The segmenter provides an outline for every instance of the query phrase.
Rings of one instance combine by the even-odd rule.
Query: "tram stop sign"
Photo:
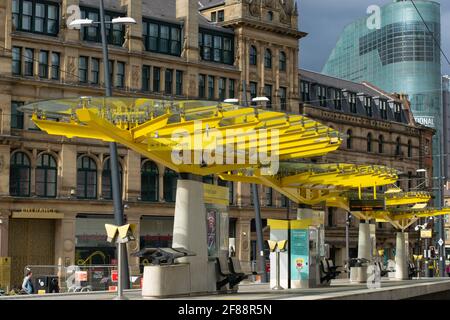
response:
[[[441,248],[444,244],[443,238],[442,240],[441,238],[438,242],[439,246],[441,246]]]

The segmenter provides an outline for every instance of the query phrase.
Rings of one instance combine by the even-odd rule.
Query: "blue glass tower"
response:
[[[437,133],[433,142],[433,155],[442,155],[443,146],[442,135],[443,131],[441,65],[440,50],[441,33],[440,4],[434,1],[418,0],[413,1],[426,23],[424,23],[412,2],[398,0],[385,5],[378,10],[375,8],[373,14],[358,20],[346,26],[322,71],[325,74],[357,82],[369,81],[385,91],[408,94],[414,116],[417,122],[436,129]],[[434,177],[442,177],[442,165],[441,156],[434,156]],[[440,206],[442,202],[441,192],[436,193],[436,205]],[[434,183],[438,187],[438,180]]]

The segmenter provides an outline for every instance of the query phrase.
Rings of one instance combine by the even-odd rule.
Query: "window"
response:
[[[265,51],[264,60],[264,64],[265,68],[272,68],[272,54],[270,49],[266,49]]]
[[[228,86],[229,94],[229,98],[235,98],[235,81],[236,80],[232,79],[227,80],[229,81],[229,88]]]
[[[357,98],[355,93],[349,93],[348,97],[348,101],[351,113],[357,113],[357,109],[356,100]]]
[[[252,100],[257,97],[257,83],[255,82],[250,82],[250,95],[251,103],[252,105],[256,105],[256,102],[253,102]]]
[[[408,140],[408,158],[412,158],[413,156],[413,150],[412,141],[410,140]]]
[[[327,222],[327,226],[330,227],[335,227],[334,220],[334,212],[333,208],[328,208]]]
[[[372,133],[369,133],[367,136],[367,152],[372,152],[373,150],[372,151],[372,146],[373,138]]]
[[[401,139],[399,136],[396,140],[396,145],[395,154],[396,156],[400,156],[401,154]]]
[[[257,50],[255,46],[251,46],[250,48],[249,61],[250,65],[257,65]]]
[[[395,103],[394,106],[394,111],[395,121],[400,122],[402,121],[401,113],[402,107],[400,103]]]
[[[108,158],[104,163],[104,164],[102,172],[102,198],[108,200],[109,200],[113,199],[112,184],[111,167],[110,158]],[[122,178],[123,172],[121,164],[119,162],[119,176],[120,190],[121,190],[120,194],[122,194]]]
[[[117,62],[117,69],[116,82],[116,86],[119,88],[124,88],[125,86],[125,63],[123,62]]]
[[[224,101],[226,97],[226,78],[219,78],[218,86],[219,94],[219,99],[220,101]]]
[[[379,138],[378,150],[379,154],[383,154],[384,152],[384,136],[382,135],[380,135]]]
[[[94,160],[87,156],[82,156],[78,158],[77,165],[77,197],[80,199],[97,199],[97,166]]]
[[[215,32],[208,32],[204,30],[200,30],[199,37],[199,41],[200,55],[203,60],[232,65],[234,61],[234,51],[233,44],[234,40],[233,36]]]
[[[273,205],[273,189],[271,188],[267,188],[266,186],[266,206],[268,207],[272,207]]]
[[[267,103],[266,107],[269,109],[273,108],[272,107],[272,85],[270,85],[266,84],[264,88],[264,92],[265,96],[266,97],[270,100]]]
[[[164,200],[167,202],[175,202],[176,200],[176,194],[177,186],[178,174],[174,171],[170,169],[166,168],[163,179],[164,181],[163,189],[164,191]]]
[[[150,91],[150,81],[151,67],[147,65],[143,65],[142,70],[142,90],[145,91]]]
[[[305,102],[309,102],[310,100],[310,84],[308,82],[302,81],[301,82],[301,91],[302,101]]]
[[[49,65],[48,63],[49,55],[48,51],[40,51],[39,56],[39,77],[44,79],[48,79],[48,69]]]
[[[24,116],[23,112],[19,111],[18,108],[22,106],[25,103],[21,102],[17,102],[13,101],[11,103],[11,128],[14,129],[24,129]]]
[[[352,130],[348,130],[347,133],[347,149],[351,150],[352,148],[352,139],[353,139],[352,135],[352,133],[353,135]]]
[[[15,30],[43,34],[51,36],[56,36],[59,31],[59,4],[52,2],[48,2],[36,0],[31,1],[23,0],[13,0],[12,5],[13,23]]]
[[[281,87],[279,88],[280,102],[280,109],[284,111],[288,110],[287,109],[287,88],[285,87]]]
[[[341,110],[342,108],[342,93],[340,89],[334,89],[333,92],[333,98],[334,106],[336,110]]]
[[[215,97],[215,95],[214,76],[208,76],[208,98],[209,100],[213,100]]]
[[[118,46],[122,46],[124,42],[125,36],[125,26],[118,24],[106,24],[106,31],[107,43],[111,45]],[[81,28],[81,40],[88,41],[101,43],[101,30],[100,25],[97,24],[95,25]],[[93,8],[81,7],[81,18],[83,19],[87,18],[96,21],[100,21],[99,9]],[[105,13],[105,20],[110,21],[114,18],[126,15],[124,13],[120,13],[107,11]]]
[[[27,49],[29,48],[25,49],[25,64],[24,75],[27,76],[33,76],[34,74],[34,69],[33,71],[34,63],[34,50],[32,49]]]
[[[286,56],[285,52],[281,51],[280,53],[279,60],[279,67],[280,71],[286,71],[286,66],[287,62],[286,60]]]
[[[109,60],[108,64],[109,70],[109,78],[111,85],[114,85],[114,71],[115,67],[114,64],[115,64],[113,60]]]
[[[36,176],[36,194],[38,197],[49,198],[56,198],[57,182],[57,163],[53,156],[47,154],[43,154],[37,159]]]
[[[178,56],[181,54],[181,26],[173,24],[166,23],[150,20],[144,20],[143,25],[143,37],[145,49],[148,51],[153,52]]]
[[[173,90],[173,70],[171,69],[166,69],[165,72],[165,93],[168,94],[172,94]]]
[[[364,97],[364,106],[366,111],[366,115],[369,117],[372,117],[373,114],[372,109],[372,98],[370,97]]]
[[[287,208],[289,199],[284,195],[281,195],[281,207],[286,208]]]
[[[153,92],[160,92],[160,68],[158,67],[153,67]]]
[[[388,117],[387,112],[387,101],[385,100],[380,100],[380,114],[382,119],[387,120]]]
[[[327,105],[327,88],[324,86],[318,86],[317,89],[317,96],[319,101],[319,105],[322,107],[326,107]]]
[[[218,13],[218,22],[223,22],[224,20],[224,10],[219,10]]]
[[[227,187],[229,192],[229,204],[232,205],[233,205],[234,201],[234,186],[233,182],[229,181],[225,181],[220,179],[218,179],[218,185],[223,187]]]
[[[155,202],[159,202],[159,173],[157,165],[151,161],[146,161],[142,167],[141,172],[141,199],[144,201]]]
[[[91,79],[90,79],[92,84],[99,84],[100,63],[100,60],[96,58],[92,58],[91,61]]]
[[[60,53],[53,52],[51,55],[51,78],[54,80],[59,80],[60,78]]]
[[[81,56],[80,58],[79,56],[79,81],[83,83],[87,83],[88,81],[88,57]]]
[[[25,153],[21,152],[17,152],[12,155],[10,165],[10,195],[18,197],[30,197],[31,172],[30,159]]]
[[[204,75],[199,75],[199,98],[205,98],[206,90],[205,91],[206,80],[206,76]]]
[[[217,22],[217,12],[211,12],[211,22]]]
[[[177,70],[176,73],[176,95],[180,96],[183,95],[183,71]]]
[[[22,59],[22,49],[19,47],[13,47],[12,50],[12,74],[15,75],[20,75],[22,71],[22,65],[21,67]]]
[[[269,21],[273,21],[273,12],[271,11],[270,10],[267,14],[267,20]]]

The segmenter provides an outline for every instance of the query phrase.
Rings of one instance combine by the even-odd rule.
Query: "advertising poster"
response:
[[[217,225],[216,220],[217,216],[217,212],[215,209],[207,208],[207,242],[208,252],[209,256],[213,256],[211,257],[217,256],[217,242],[216,240],[217,236],[216,229]]]
[[[291,248],[291,281],[308,280],[309,278],[309,238],[307,229],[292,229],[291,232],[290,242]]]

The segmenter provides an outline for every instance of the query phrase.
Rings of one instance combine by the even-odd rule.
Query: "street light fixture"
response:
[[[132,17],[120,17],[112,19],[112,21],[105,21],[105,17],[104,0],[100,0],[100,21],[94,21],[90,19],[77,19],[70,23],[70,27],[100,25],[101,29],[101,38],[104,69],[105,95],[107,97],[112,97],[112,87],[109,66],[109,56],[106,29],[106,24],[116,24],[129,25],[138,23]],[[121,226],[125,224],[124,215],[124,208],[122,202],[122,198],[120,182],[120,173],[118,159],[117,143],[113,142],[109,143],[110,149],[111,182],[114,207],[114,215],[116,225]],[[118,282],[118,295],[116,299],[121,300],[126,299],[123,295],[123,287],[130,288],[130,282],[126,244],[124,243],[117,243],[118,269],[118,273],[119,277]]]

